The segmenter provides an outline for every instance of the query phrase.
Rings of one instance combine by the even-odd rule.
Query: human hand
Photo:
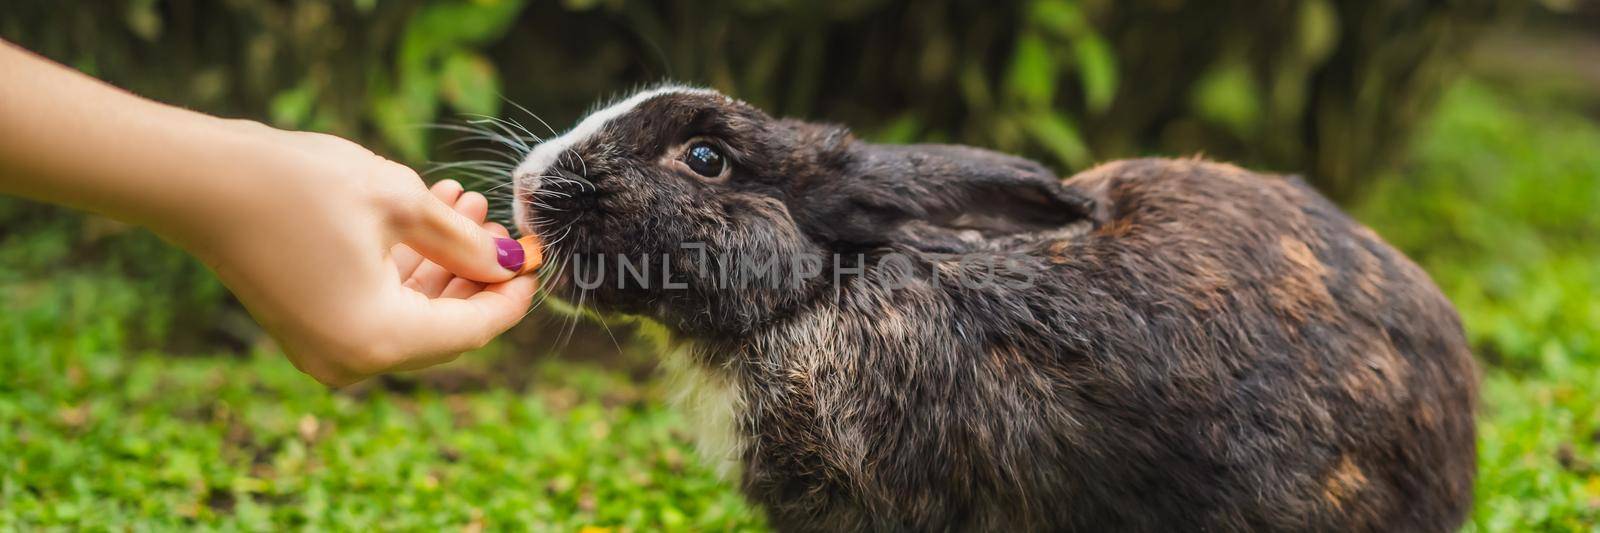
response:
[[[488,210],[487,199],[448,179],[428,190],[415,172],[343,139],[327,135],[276,130],[257,124],[230,121],[227,126],[241,137],[238,141],[265,152],[227,178],[238,184],[219,188],[221,195],[149,222],[151,226],[204,260],[278,342],[296,367],[327,385],[342,386],[382,372],[421,368],[452,360],[462,352],[480,347],[522,319],[538,286],[534,276],[514,277],[519,264],[500,264],[501,249],[522,250],[499,224],[482,224]]]
[[[8,73],[0,88],[0,191],[92,211],[147,227],[194,254],[211,267],[302,371],[329,385],[344,385],[377,373],[436,365],[483,344],[521,320],[538,285],[532,276],[516,277],[524,250],[499,226],[481,226],[487,207],[482,195],[461,192],[459,183],[442,182],[431,194],[414,171],[378,156],[355,143],[329,135],[278,130],[254,122],[220,119],[138,98],[0,41],[0,72]]]

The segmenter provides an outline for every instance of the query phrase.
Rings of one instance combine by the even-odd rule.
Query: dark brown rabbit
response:
[[[1200,160],[1145,159],[1106,164],[1064,181],[1034,162],[973,148],[935,145],[887,146],[861,142],[840,127],[780,119],[712,91],[669,87],[643,92],[593,114],[570,132],[533,148],[516,171],[519,225],[550,243],[552,291],[606,312],[647,316],[675,338],[668,360],[684,380],[684,404],[713,461],[720,461],[779,530],[1085,530],[1443,531],[1460,526],[1473,499],[1476,369],[1454,310],[1422,270],[1303,183]]]

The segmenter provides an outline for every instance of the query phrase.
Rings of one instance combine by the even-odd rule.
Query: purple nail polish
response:
[[[525,261],[525,252],[520,243],[512,239],[504,238],[496,238],[497,256],[498,263],[507,270],[514,272],[520,271]]]

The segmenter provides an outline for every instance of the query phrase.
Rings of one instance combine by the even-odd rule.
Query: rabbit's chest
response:
[[[664,360],[663,364],[673,403],[684,417],[702,461],[713,468],[719,476],[730,480],[736,478],[749,439],[740,426],[740,420],[746,403],[738,383],[726,373],[717,371],[695,361],[692,353],[693,347],[685,345],[675,348]]]

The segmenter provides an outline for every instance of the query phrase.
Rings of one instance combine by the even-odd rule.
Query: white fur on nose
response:
[[[514,219],[524,235],[532,233],[525,216],[526,207],[522,200],[538,190],[546,174],[562,155],[570,152],[572,148],[594,137],[611,121],[627,113],[646,101],[658,96],[675,93],[688,94],[717,94],[712,91],[680,86],[664,86],[639,92],[588,115],[571,130],[536,145],[512,172],[516,200],[513,204]]]

